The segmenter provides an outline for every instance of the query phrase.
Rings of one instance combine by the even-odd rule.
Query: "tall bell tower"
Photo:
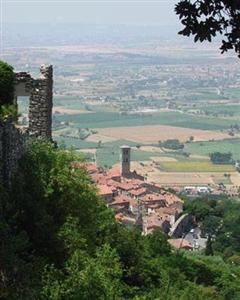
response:
[[[120,159],[121,163],[121,176],[124,177],[128,176],[130,173],[130,154],[131,150],[130,146],[124,145],[120,147],[121,151]]]

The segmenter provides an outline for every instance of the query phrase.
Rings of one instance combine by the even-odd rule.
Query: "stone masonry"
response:
[[[32,136],[49,140],[52,141],[52,107],[53,103],[52,99],[53,79],[53,70],[52,66],[46,65],[42,65],[40,69],[41,77],[36,79],[32,78],[31,75],[25,72],[20,72],[15,74],[15,98],[17,102],[17,96],[29,96],[29,126],[25,132],[16,126],[16,120],[12,118],[8,118],[7,120],[0,120],[0,183],[9,186],[11,181],[11,179],[18,166],[18,162],[25,150],[25,141],[28,136]]]
[[[18,161],[22,155],[24,151],[25,138],[25,134],[21,130],[16,127],[13,119],[9,117],[9,119],[4,121],[0,121],[0,180],[3,184],[9,186],[12,176],[16,170],[18,165]]]
[[[53,95],[52,91],[53,89],[53,69],[51,65],[42,65],[40,69],[41,77],[36,79],[32,78],[28,73],[24,72],[16,73],[15,92],[15,97],[22,96],[29,96],[29,126],[28,131],[30,135],[51,140],[52,138],[51,130],[52,122],[52,117]]]

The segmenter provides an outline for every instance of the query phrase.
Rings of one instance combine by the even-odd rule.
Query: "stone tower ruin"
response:
[[[52,88],[53,90],[53,69],[51,65],[42,65],[40,69],[41,77],[36,79],[32,78],[30,74],[26,72],[20,72],[15,74],[15,100],[17,103],[17,96],[29,96],[29,125],[26,131],[16,125],[16,117],[10,117],[6,120],[0,120],[0,181],[3,185],[10,186],[11,179],[18,167],[18,162],[25,150],[25,141],[28,136],[34,136],[52,141],[52,117],[53,95]]]
[[[121,153],[120,157],[121,165],[121,175],[122,177],[126,177],[129,176],[130,172],[130,161],[131,157],[130,152],[131,154],[131,148],[129,146],[125,145],[124,145],[120,147]]]
[[[29,73],[25,72],[20,72],[15,74],[15,94],[16,102],[18,96],[29,96],[29,124],[28,131],[29,135],[43,138],[51,140],[52,138],[52,117],[53,95],[53,69],[51,65],[42,65],[40,69],[41,78],[33,79]]]

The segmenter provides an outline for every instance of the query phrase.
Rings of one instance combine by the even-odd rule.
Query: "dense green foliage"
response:
[[[143,237],[138,229],[129,229],[115,222],[113,214],[98,197],[84,170],[73,170],[70,162],[76,159],[75,154],[56,149],[52,145],[41,142],[32,142],[29,146],[28,151],[21,161],[19,170],[9,191],[0,190],[1,215],[0,224],[1,245],[0,284],[0,299],[53,299],[57,300],[68,299],[107,299],[133,299],[137,300],[158,299],[182,300],[191,299],[240,299],[240,268],[235,264],[224,262],[222,258],[171,250],[165,235],[158,231],[148,237]],[[234,261],[239,261],[236,256]]]
[[[180,0],[178,4],[176,5],[175,10],[181,21],[184,26],[183,30],[178,33],[187,36],[194,35],[194,42],[212,41],[213,36],[214,38],[219,34],[223,35],[223,38],[221,47],[222,53],[227,51],[233,48],[240,58],[240,34],[239,30],[240,22],[240,2],[237,0],[234,1],[230,0],[223,0],[219,1],[213,0]]]
[[[230,258],[234,256],[234,260],[239,257],[240,251],[240,238],[239,240],[240,232],[240,202],[235,200],[235,201],[223,199],[221,200],[217,200],[205,198],[201,199],[201,198],[186,203],[186,207],[187,211],[188,211],[196,216],[197,221],[201,221],[203,233],[211,237],[211,241],[213,252],[217,254],[223,254],[226,258]]]
[[[159,145],[162,147],[166,148],[167,149],[175,150],[179,150],[184,148],[184,144],[182,143],[177,139],[169,139],[165,141],[162,141],[164,142],[159,141]]]
[[[6,63],[2,61],[0,61],[0,108],[2,105],[6,105],[13,104],[14,90],[14,80],[15,76],[12,67]]]
[[[210,160],[215,164],[228,164],[232,163],[232,155],[233,154],[229,153],[214,152],[210,154]]]

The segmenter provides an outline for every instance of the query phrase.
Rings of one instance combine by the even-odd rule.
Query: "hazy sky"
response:
[[[151,25],[153,24],[173,26],[178,23],[178,19],[174,12],[174,4],[178,0],[124,0],[120,1],[114,0],[88,0],[84,1],[80,0],[3,0],[3,16],[4,22],[49,22],[53,23],[64,22],[70,22],[106,24],[132,24]]]

